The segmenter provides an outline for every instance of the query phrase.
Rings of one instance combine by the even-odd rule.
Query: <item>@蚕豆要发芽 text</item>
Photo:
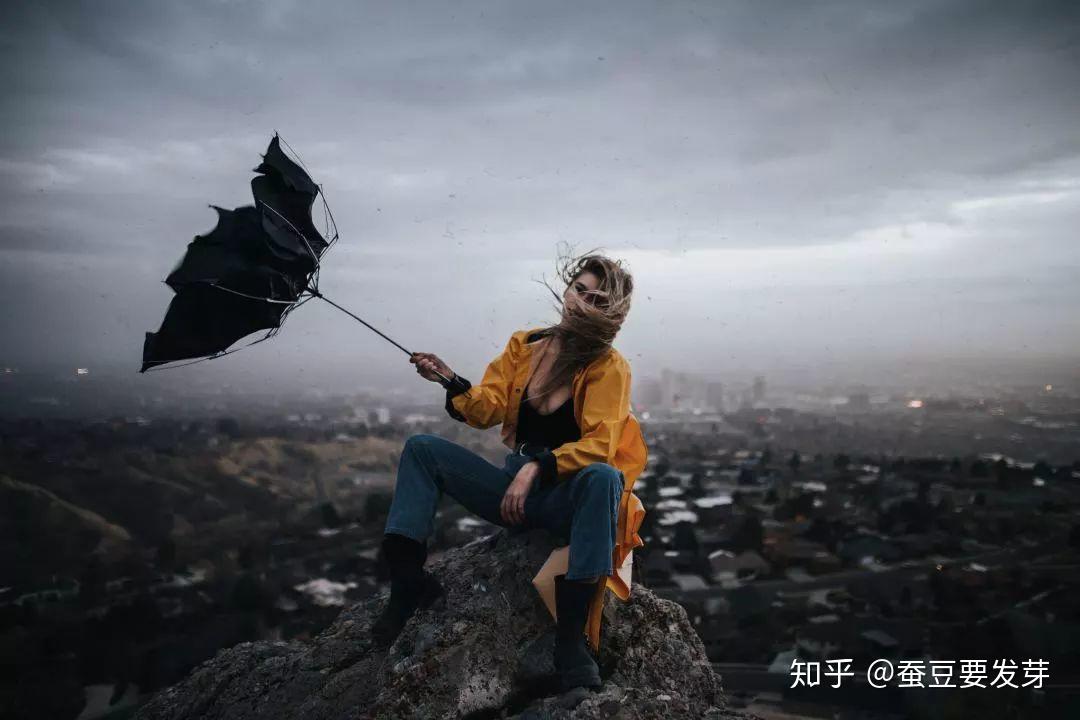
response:
[[[950,660],[902,660],[876,659],[860,670],[853,667],[853,659],[844,658],[819,661],[794,659],[789,672],[793,680],[791,688],[823,686],[840,687],[846,677],[858,683],[863,680],[873,688],[933,687],[948,688],[1042,688],[1043,681],[1049,677],[1049,661],[1038,659],[1015,660],[1007,659],[984,660],[976,659]]]

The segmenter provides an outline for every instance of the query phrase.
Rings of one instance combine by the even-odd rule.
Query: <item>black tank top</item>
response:
[[[549,414],[542,414],[536,411],[528,401],[528,388],[526,387],[520,404],[518,426],[516,439],[517,443],[526,442],[540,444],[552,450],[566,443],[580,440],[581,434],[574,416],[572,395],[558,409]]]

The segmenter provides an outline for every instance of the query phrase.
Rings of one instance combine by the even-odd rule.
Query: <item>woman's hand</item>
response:
[[[436,371],[443,374],[449,381],[453,381],[456,376],[454,372],[440,359],[436,355],[429,353],[414,352],[410,357],[410,362],[415,364],[418,374],[430,381],[442,383],[442,379],[436,373]]]
[[[525,500],[529,494],[532,486],[539,473],[539,463],[531,460],[519,469],[514,479],[505,491],[500,508],[500,513],[504,521],[512,525],[522,524],[525,520]]]

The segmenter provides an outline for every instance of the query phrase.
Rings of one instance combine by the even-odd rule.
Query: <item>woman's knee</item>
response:
[[[429,447],[436,442],[443,439],[438,436],[426,433],[418,433],[412,435],[406,439],[403,448],[404,451],[413,452],[420,446]]]
[[[407,457],[410,463],[418,464],[421,466],[426,466],[431,462],[431,451],[435,437],[434,435],[422,433],[412,435],[406,439],[401,452],[401,462],[405,462]]]
[[[581,475],[589,489],[609,491],[617,489],[621,492],[622,486],[622,474],[619,469],[607,463],[595,462],[583,469]]]

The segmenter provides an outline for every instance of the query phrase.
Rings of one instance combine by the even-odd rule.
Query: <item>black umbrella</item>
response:
[[[411,356],[411,352],[357,316],[324,296],[319,290],[318,279],[322,256],[339,237],[321,186],[315,184],[305,170],[282,151],[276,132],[251,183],[255,204],[228,210],[213,205],[219,219],[211,233],[194,237],[185,255],[165,281],[175,292],[159,331],[146,333],[141,372],[181,360],[196,362],[217,358],[273,337],[291,311],[316,296],[362,323]],[[327,240],[312,221],[312,208],[317,196],[322,200]],[[249,344],[230,349],[241,338],[265,330],[265,334]]]

